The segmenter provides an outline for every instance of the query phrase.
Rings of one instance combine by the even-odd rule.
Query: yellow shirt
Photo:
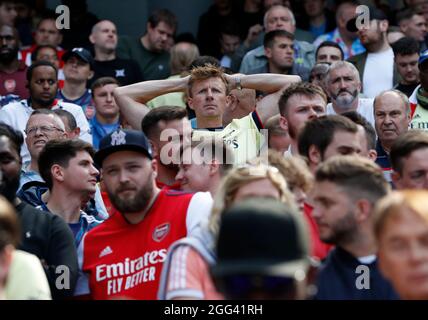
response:
[[[173,93],[168,93],[157,97],[147,102],[146,105],[151,109],[156,108],[162,106],[179,106],[185,108],[186,108],[186,105],[184,100],[184,96],[185,96],[183,92],[171,92]],[[179,75],[173,75],[175,76],[171,76],[167,79],[178,79],[182,77]]]
[[[261,131],[263,126],[256,112],[255,111],[250,114],[240,119],[235,119],[228,125],[224,129],[213,131],[201,129],[197,129],[193,131],[192,140],[200,140],[202,141],[208,137],[221,138],[231,149],[234,155],[234,164],[236,165],[243,164],[252,159],[258,156],[265,140],[264,136]]]
[[[13,253],[12,262],[6,282],[5,293],[6,299],[11,300],[51,300],[51,295],[49,285],[44,271],[40,261],[36,256],[20,250],[15,250]]]

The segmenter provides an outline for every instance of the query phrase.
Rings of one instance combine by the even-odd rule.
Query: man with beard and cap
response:
[[[339,61],[332,64],[326,77],[325,80],[327,92],[332,102],[327,105],[327,114],[340,114],[349,111],[356,111],[368,120],[372,126],[374,126],[373,105],[373,99],[369,98],[358,98],[361,90],[361,83],[358,71],[354,65],[346,61]]]
[[[49,213],[38,210],[24,202],[20,201],[16,196],[19,185],[22,160],[20,156],[20,151],[23,140],[22,135],[7,125],[0,123],[0,194],[5,197],[8,201],[14,205],[21,224],[21,242],[18,249],[34,254],[40,259],[44,267],[49,283],[52,294],[54,299],[70,297],[74,290],[77,278],[78,265],[74,239],[71,231],[67,225],[59,216],[55,216]],[[64,271],[56,272],[59,270],[64,270],[65,265],[69,278],[69,282],[64,285],[63,290],[56,286],[56,282],[64,275]]]
[[[39,61],[31,65],[27,70],[26,79],[30,94],[29,98],[7,104],[0,111],[0,121],[9,125],[15,129],[24,133],[29,117],[34,110],[44,108],[55,110],[56,109],[63,109],[72,113],[76,120],[78,127],[80,127],[80,134],[79,138],[89,143],[92,143],[92,137],[90,133],[89,124],[81,107],[71,103],[64,102],[55,98],[57,93],[58,86],[57,69],[52,63],[45,61]],[[30,155],[26,144],[24,144],[21,153],[24,163],[30,162]]]
[[[101,169],[107,192],[115,209],[111,217],[102,224],[85,235],[78,249],[79,265],[82,273],[79,278],[75,295],[89,295],[94,299],[126,298],[131,299],[156,299],[160,274],[169,246],[175,241],[192,234],[196,229],[197,225],[207,219],[212,205],[212,199],[209,193],[186,193],[165,188],[160,190],[156,185],[157,162],[153,157],[149,141],[142,132],[131,130],[117,130],[103,138],[100,143],[100,148],[94,159]]]
[[[29,97],[29,92],[25,85],[25,80],[27,68],[24,62],[18,60],[19,40],[17,30],[10,26],[4,25],[0,27],[0,95],[4,96],[10,94],[18,95],[20,98],[24,99]]]

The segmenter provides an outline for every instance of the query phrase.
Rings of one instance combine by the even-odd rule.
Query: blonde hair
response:
[[[229,90],[228,83],[225,77],[222,69],[211,64],[206,64],[206,65],[198,67],[193,68],[191,72],[190,78],[188,82],[188,96],[192,98],[192,93],[191,91],[193,86],[195,82],[200,81],[206,80],[212,78],[220,78],[225,85],[226,89],[226,94],[229,94]]]
[[[287,183],[290,190],[291,190],[295,187],[299,187],[305,192],[309,192],[313,185],[313,176],[309,170],[307,164],[301,158],[295,157],[285,157],[279,152],[270,148],[268,151],[268,159],[269,165],[276,167],[279,171],[284,177]]]
[[[249,183],[259,180],[268,179],[279,192],[280,196],[279,201],[288,205],[296,210],[297,206],[295,202],[293,194],[289,190],[286,181],[277,168],[260,164],[256,165],[246,165],[232,169],[224,178],[215,197],[209,223],[209,229],[215,236],[218,232],[219,223],[221,213],[228,208],[234,203],[235,197],[239,189]]]
[[[403,214],[403,208],[407,208],[423,219],[428,225],[428,191],[424,190],[402,190],[400,191],[394,191],[381,199],[377,204],[374,211],[374,232],[377,239],[379,239],[382,232],[386,224],[391,218],[399,216]]]
[[[185,42],[175,44],[170,51],[170,61],[171,75],[180,74],[187,71],[194,60],[199,57],[199,51],[198,47],[194,44]]]

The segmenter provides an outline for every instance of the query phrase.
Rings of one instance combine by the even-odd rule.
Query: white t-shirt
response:
[[[365,96],[369,98],[373,98],[382,91],[391,89],[393,86],[394,55],[392,48],[388,48],[390,49],[377,53],[368,53],[367,58],[364,69],[363,76],[363,88],[362,90]]]
[[[24,100],[12,102],[4,106],[0,111],[0,121],[10,126],[16,130],[21,131],[25,138],[25,133],[24,131],[29,118],[34,109],[28,105],[27,100]],[[77,125],[80,129],[80,133],[79,138],[91,144],[92,144],[92,136],[90,132],[90,127],[82,108],[75,104],[63,102],[62,100],[57,100],[55,104],[52,108],[52,110],[57,109],[63,109],[71,113],[75,117]],[[24,163],[29,162],[31,159],[25,140],[21,150],[21,155]]]
[[[358,101],[358,106],[356,111],[368,121],[372,124],[373,128],[375,123],[374,118],[374,114],[373,103],[374,99],[368,98],[359,98]],[[328,115],[332,115],[336,114],[336,113],[331,103],[327,104],[326,114]]]

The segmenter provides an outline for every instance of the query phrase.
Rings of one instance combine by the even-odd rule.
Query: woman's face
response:
[[[234,198],[234,203],[246,199],[256,197],[266,197],[270,198],[279,199],[280,197],[280,192],[272,183],[268,178],[263,178],[248,183],[243,186],[239,188]]]

